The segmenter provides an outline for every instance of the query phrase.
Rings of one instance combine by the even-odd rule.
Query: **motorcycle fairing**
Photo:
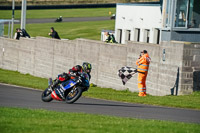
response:
[[[89,87],[90,86],[89,81],[90,80],[84,80],[82,84],[84,85],[82,86]]]
[[[56,91],[54,91],[51,93],[51,97],[56,100],[62,101],[62,100],[56,93]]]
[[[62,89],[66,90],[72,87],[77,84],[76,82],[72,80],[69,80],[65,82],[60,85]]]
[[[83,78],[82,82],[82,86],[87,87],[89,87],[90,86],[89,81],[89,75],[87,73],[83,72],[80,76]]]
[[[53,99],[61,101],[65,100],[64,94],[65,90],[66,90],[72,87],[76,84],[78,84],[76,82],[72,80],[69,80],[61,84],[53,91],[51,95]]]

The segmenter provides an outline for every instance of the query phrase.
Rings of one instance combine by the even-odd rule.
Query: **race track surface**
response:
[[[67,104],[64,102],[57,101],[53,101],[48,103],[43,102],[41,99],[41,95],[42,91],[38,90],[29,89],[21,87],[13,86],[2,84],[0,84],[0,107],[18,107],[36,109],[43,109],[64,112],[81,112],[93,114],[101,114],[105,115],[125,117],[136,118],[148,119],[165,120],[194,123],[200,123],[200,110],[181,109],[175,108],[171,108],[154,106],[138,104],[134,104],[118,102],[103,100],[88,98],[81,97],[83,98],[81,98],[73,104]]]
[[[68,22],[77,22],[92,21],[99,21],[110,20],[110,17],[77,17],[73,18],[63,18],[63,21],[61,22],[56,22],[57,23]],[[39,23],[55,23],[55,20],[57,19],[55,18],[48,18],[44,19],[26,19],[26,24]],[[18,22],[18,23],[19,24],[21,22]],[[22,20],[18,20],[20,21]]]

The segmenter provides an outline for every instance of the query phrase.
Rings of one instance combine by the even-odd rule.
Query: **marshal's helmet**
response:
[[[91,72],[92,66],[91,64],[87,62],[83,62],[82,68],[84,72],[90,73]]]

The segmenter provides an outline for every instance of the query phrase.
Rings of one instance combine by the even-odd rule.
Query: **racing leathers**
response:
[[[54,89],[58,84],[68,80],[70,79],[74,79],[76,76],[80,76],[80,73],[84,72],[83,71],[82,66],[78,65],[75,66],[68,70],[70,71],[67,73],[63,73],[57,76],[59,77],[55,79],[52,86],[51,85],[51,89]],[[87,74],[88,74],[90,80],[91,76],[89,71]]]

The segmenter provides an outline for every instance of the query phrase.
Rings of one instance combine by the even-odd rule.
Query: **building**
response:
[[[120,43],[124,44],[128,41],[144,42],[149,43],[154,43],[158,44],[162,41],[171,41],[171,40],[191,42],[200,42],[200,0],[162,0],[159,2],[133,3],[118,3],[116,7],[116,15],[115,30],[116,40]]]

